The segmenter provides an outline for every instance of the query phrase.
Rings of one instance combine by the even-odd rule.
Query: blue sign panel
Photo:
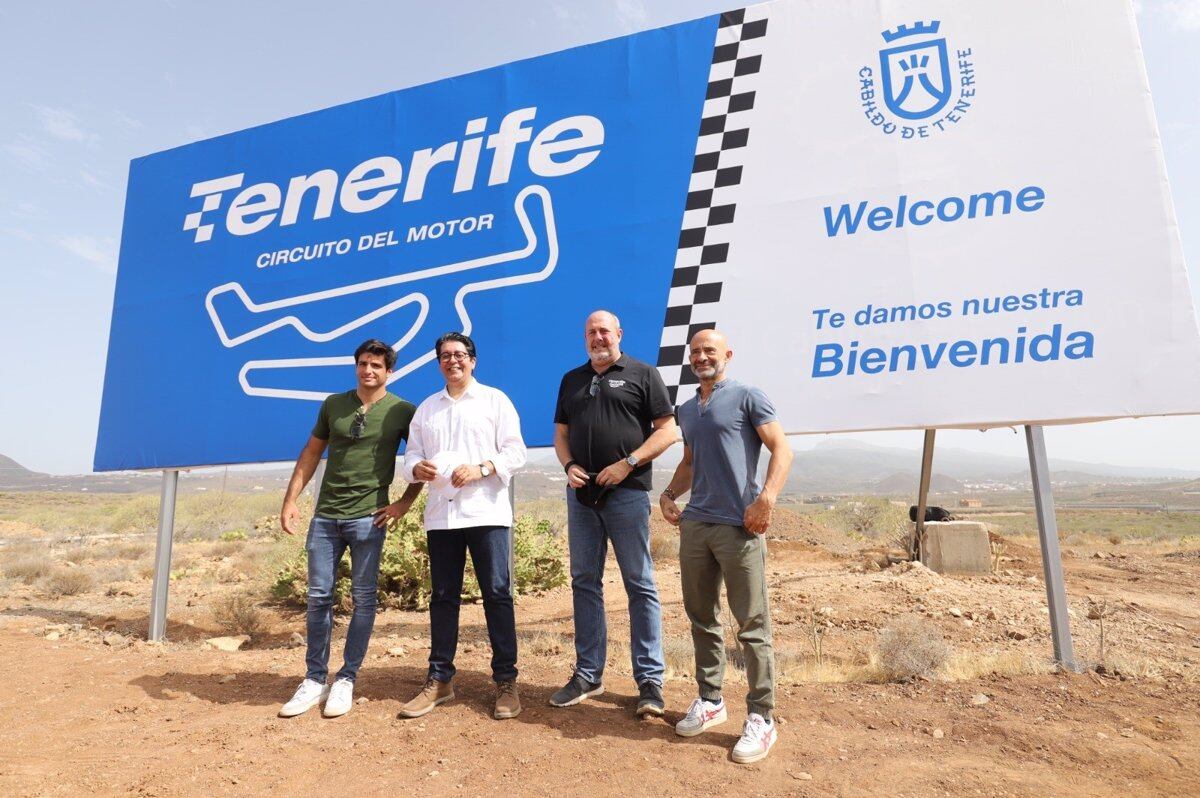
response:
[[[541,57],[372,98],[139,158],[131,166],[95,467],[104,470],[278,461],[296,457],[325,395],[354,387],[353,350],[372,336],[393,344],[399,357],[390,390],[416,404],[443,385],[431,349],[437,335],[465,330],[478,342],[478,379],[506,391],[518,409],[528,445],[550,445],[555,392],[562,373],[585,360],[581,325],[588,312],[601,306],[618,314],[625,330],[624,350],[653,363],[658,352],[718,23],[713,17]]]

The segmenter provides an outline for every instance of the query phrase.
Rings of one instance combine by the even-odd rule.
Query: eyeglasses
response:
[[[356,412],[350,430],[351,437],[355,440],[360,439],[365,434],[366,420],[366,407],[360,407]]]
[[[599,384],[601,379],[601,375],[595,375],[592,379],[588,390],[589,398],[593,398],[597,395],[599,388]]]
[[[470,357],[469,353],[462,351],[451,352],[447,351],[442,353],[439,357],[439,362],[447,363],[452,361],[462,362],[466,360]]]

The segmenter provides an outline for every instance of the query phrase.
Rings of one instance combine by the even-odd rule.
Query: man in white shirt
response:
[[[513,473],[527,461],[515,407],[504,393],[473,380],[477,354],[473,340],[460,333],[447,333],[437,340],[435,350],[446,387],[421,403],[412,419],[404,461],[404,478],[430,484],[424,519],[427,532],[432,588],[430,607],[431,646],[427,679],[419,694],[400,709],[402,717],[421,717],[454,696],[452,684],[459,623],[459,611],[466,554],[470,553],[482,595],[492,654],[491,666],[498,689],[494,718],[514,718],[522,711],[516,687],[517,644],[510,572],[510,529],[513,519],[507,488]]]

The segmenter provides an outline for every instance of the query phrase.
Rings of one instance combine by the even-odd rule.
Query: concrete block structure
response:
[[[984,523],[971,521],[926,522],[924,543],[921,549],[921,562],[935,572],[950,574],[991,573],[991,551],[987,527]]]

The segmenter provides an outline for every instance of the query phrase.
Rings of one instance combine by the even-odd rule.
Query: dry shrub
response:
[[[651,531],[649,542],[650,551],[652,558],[655,562],[662,562],[678,560],[679,556],[679,535],[672,532],[655,529]]]
[[[822,683],[879,683],[887,680],[874,659],[847,661],[837,657],[824,656],[819,662],[814,656],[797,654],[792,652],[775,651],[775,671],[777,681],[781,684]]]
[[[881,633],[877,645],[877,657],[880,668],[892,680],[904,680],[919,677],[931,677],[945,664],[950,655],[950,648],[935,625],[917,616],[906,616],[899,619]]]
[[[78,568],[54,569],[42,579],[40,586],[43,592],[54,598],[79,595],[88,591],[95,585],[95,579],[90,572]]]
[[[170,564],[171,568],[171,579],[181,578],[198,569],[199,565],[197,558],[191,555],[180,555],[178,556],[173,556]]]
[[[214,621],[223,632],[234,635],[245,634],[255,640],[267,631],[268,622],[266,617],[250,594],[243,592],[234,592],[218,598],[214,600],[211,612]]]
[[[628,642],[621,638],[609,637],[607,649],[607,666],[609,670],[614,670],[623,673],[631,671],[631,656]]]
[[[692,638],[668,637],[663,640],[663,652],[668,678],[679,677],[687,677],[693,673],[695,668],[695,654]]]
[[[212,545],[209,551],[210,555],[215,559],[221,559],[241,552],[245,545],[243,541],[239,540],[232,540],[230,541],[220,541]]]
[[[1147,679],[1154,679],[1161,678],[1164,671],[1162,660],[1122,651],[1110,651],[1103,664],[1107,671],[1113,674],[1128,677]]]
[[[64,561],[78,565],[91,560],[103,559],[107,557],[110,552],[102,546],[90,546],[85,544],[81,544],[67,549],[61,550],[60,555]]]
[[[519,632],[518,636],[523,654],[545,657],[555,656],[569,653],[573,655],[574,649],[572,642],[568,637],[560,633],[544,631],[531,631],[529,632]]]
[[[773,654],[775,679],[779,683],[792,683],[796,681],[794,674],[802,667],[805,657],[788,650],[775,649]]]
[[[122,544],[114,548],[112,553],[115,558],[127,560],[135,560],[140,559],[148,555],[152,549],[151,544],[147,541],[136,541]]]
[[[52,562],[47,556],[28,556],[3,561],[3,577],[14,579],[18,579],[25,584],[31,584],[50,573],[53,567]]]
[[[957,652],[949,657],[943,669],[943,675],[948,679],[958,681],[971,680],[986,676],[997,675],[1011,676],[1033,674],[1045,674],[1053,671],[1053,664],[1047,659],[1016,651],[1006,651],[993,653]]]
[[[127,563],[117,563],[103,568],[99,573],[100,580],[105,583],[122,582],[131,580],[133,574],[132,569]]]
[[[264,564],[253,552],[245,552],[231,562],[231,566],[235,572],[243,575],[248,578],[256,577],[264,570]]]

